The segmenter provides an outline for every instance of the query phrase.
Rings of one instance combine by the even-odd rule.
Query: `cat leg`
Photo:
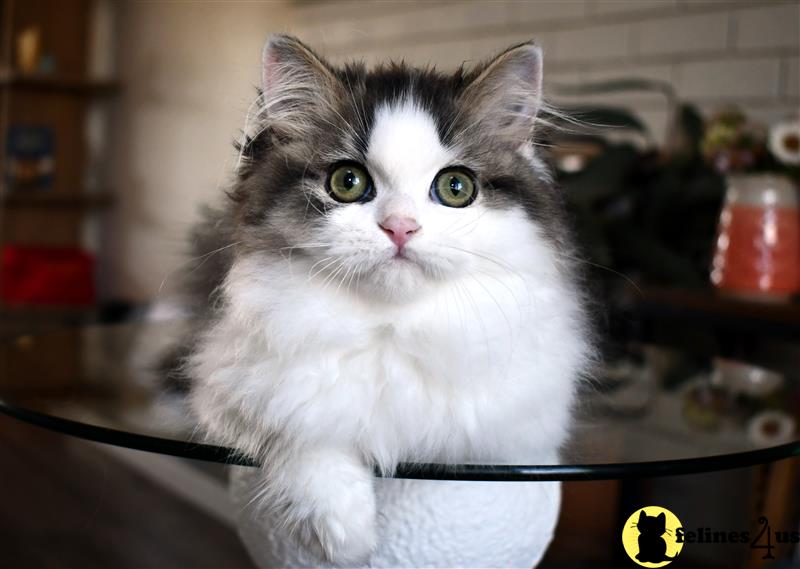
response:
[[[376,546],[376,510],[373,472],[361,462],[355,453],[340,449],[322,447],[314,448],[285,448],[267,453],[263,469],[263,482],[253,505],[269,512],[277,525],[288,529],[293,537],[319,557],[337,564],[361,563],[367,560]]]

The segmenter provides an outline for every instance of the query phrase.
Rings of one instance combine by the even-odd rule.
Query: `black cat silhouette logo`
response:
[[[672,562],[679,555],[684,543],[676,541],[676,530],[682,526],[680,521],[670,510],[657,506],[647,506],[636,511],[628,518],[622,531],[622,542],[628,556],[636,563],[644,567],[662,567]]]

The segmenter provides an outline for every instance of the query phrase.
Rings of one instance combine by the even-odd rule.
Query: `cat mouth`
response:
[[[390,258],[387,263],[393,267],[401,268],[405,266],[415,266],[418,264],[406,256],[401,254],[396,254]]]
[[[392,253],[385,258],[384,265],[392,269],[401,270],[412,267],[421,268],[422,263],[421,262],[417,255],[403,248],[403,249],[393,251]]]
[[[388,260],[391,263],[403,264],[420,265],[422,264],[422,260],[420,259],[418,254],[404,247],[405,248],[396,249],[391,255]]]
[[[388,271],[394,273],[405,273],[417,275],[425,275],[430,276],[436,272],[437,265],[434,259],[429,258],[428,256],[413,248],[404,248],[398,250],[394,248],[391,250],[385,250],[374,266],[376,269]]]

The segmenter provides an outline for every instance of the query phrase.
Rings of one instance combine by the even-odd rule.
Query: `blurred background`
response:
[[[602,386],[610,411],[641,422],[620,424],[621,433],[639,429],[644,416],[663,434],[653,410],[662,391],[677,400],[682,431],[667,442],[644,438],[630,445],[695,444],[718,450],[719,436],[760,447],[796,439],[800,405],[800,221],[797,192],[800,167],[800,5],[797,1],[675,0],[384,1],[144,2],[101,0],[0,0],[0,246],[0,391],[38,397],[74,394],[96,347],[79,334],[46,336],[54,331],[168,316],[177,271],[186,266],[186,236],[204,203],[220,201],[236,160],[232,142],[240,135],[260,78],[260,53],[269,32],[293,33],[335,62],[358,58],[370,63],[395,59],[447,69],[473,64],[510,45],[534,38],[545,50],[545,95],[573,119],[545,117],[557,127],[540,133],[578,234],[596,299],[607,367]],[[568,485],[562,526],[547,563],[558,567],[581,561],[613,565],[618,558],[617,523],[645,497],[689,511],[703,495],[698,525],[746,526],[765,510],[785,528],[798,528],[797,465],[782,462],[772,467],[626,486],[616,482]],[[722,547],[686,552],[687,562],[700,566],[761,566],[761,557]],[[787,545],[779,558],[790,567],[794,553]],[[657,382],[641,380],[657,368]]]

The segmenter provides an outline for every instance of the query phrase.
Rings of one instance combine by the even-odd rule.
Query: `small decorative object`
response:
[[[797,189],[790,176],[797,176],[800,160],[800,123],[780,123],[769,133],[747,121],[744,115],[735,110],[722,113],[713,120],[706,133],[703,148],[706,157],[721,172],[727,174],[727,191],[721,216],[711,274],[711,280],[718,289],[726,293],[758,300],[784,301],[800,290],[800,212]]]
[[[7,170],[5,174],[7,185],[12,191],[49,189],[52,185],[54,168],[55,135],[52,128],[46,126],[26,125],[17,124],[9,127],[6,144],[7,160]]]
[[[725,388],[735,394],[740,394],[755,398],[763,399],[774,393],[784,385],[783,375],[777,372],[738,361],[721,358],[714,358],[713,363],[713,369],[710,380],[712,386]]]
[[[62,305],[85,306],[91,305],[95,298],[94,275],[94,258],[88,253],[79,249],[67,248],[34,247],[11,245],[5,245],[0,252],[0,297],[6,303],[12,305]]]
[[[769,149],[778,161],[790,167],[796,167],[800,166],[800,121],[794,121],[790,122],[782,122],[774,125],[769,134]]]
[[[20,73],[25,74],[33,74],[38,71],[41,52],[41,31],[39,27],[35,26],[31,26],[19,32],[16,39],[16,52],[17,68]]]
[[[784,412],[775,410],[768,410],[755,415],[748,423],[746,428],[749,439],[758,446],[768,446],[791,442],[796,430],[796,422],[791,416]]]
[[[690,382],[684,392],[683,414],[687,424],[695,429],[709,431],[743,432],[751,442],[759,446],[765,446],[789,441],[797,428],[792,417],[792,404],[788,402],[785,378],[781,373],[744,362],[720,358],[714,358],[711,372],[697,377]]]
[[[710,383],[706,378],[700,378],[689,385],[685,391],[683,405],[683,417],[688,425],[698,430],[709,431],[715,431],[721,429],[726,416],[730,415],[734,406],[733,397],[727,389]]]

